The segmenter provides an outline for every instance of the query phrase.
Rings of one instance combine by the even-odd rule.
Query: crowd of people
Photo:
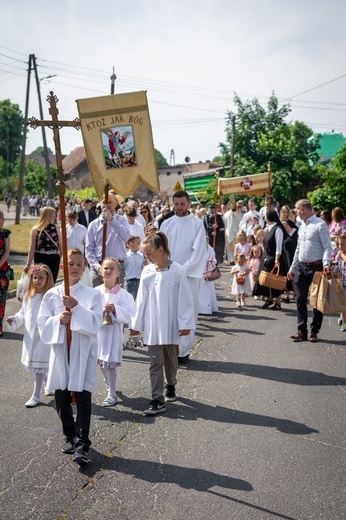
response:
[[[346,291],[346,219],[341,208],[334,208],[330,215],[323,213],[320,218],[308,200],[302,199],[293,207],[279,206],[268,196],[258,212],[254,198],[246,204],[240,200],[217,205],[191,207],[189,195],[182,190],[174,193],[172,208],[156,200],[140,203],[132,198],[121,203],[111,191],[107,200],[95,205],[91,199],[67,203],[67,247],[69,290],[67,295],[63,284],[56,284],[63,247],[59,225],[59,208],[48,204],[40,209],[38,221],[32,229],[25,273],[30,278],[21,309],[16,315],[6,317],[11,332],[24,323],[25,329],[21,363],[35,377],[33,394],[25,404],[26,408],[35,408],[40,402],[40,393],[43,387],[47,396],[53,393],[66,442],[62,452],[74,455],[74,461],[81,465],[87,464],[90,445],[91,396],[96,382],[96,366],[100,368],[107,390],[102,406],[113,406],[117,404],[116,372],[122,361],[124,326],[128,326],[130,339],[142,336],[150,357],[151,400],[144,414],[154,415],[166,412],[166,402],[176,401],[177,367],[190,361],[198,314],[213,314],[218,308],[213,278],[205,276],[222,263],[229,266],[230,290],[235,299],[236,307],[246,308],[248,296],[258,300],[264,309],[280,311],[284,302],[296,297],[297,311],[297,331],[290,337],[295,341],[317,342],[324,314],[314,308],[308,335],[308,292],[314,273],[320,270],[328,274],[333,267],[340,270],[342,283]],[[0,214],[0,278],[8,268],[9,232],[3,228],[4,215]],[[282,290],[270,289],[259,283],[261,272],[268,273],[274,270],[287,278],[287,284]],[[342,329],[346,331],[346,312],[338,318]],[[78,413],[74,419],[72,406],[74,398]]]

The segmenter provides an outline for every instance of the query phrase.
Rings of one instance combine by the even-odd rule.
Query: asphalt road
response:
[[[168,404],[166,414],[154,418],[141,415],[150,398],[147,351],[143,348],[125,350],[123,364],[118,371],[118,393],[121,400],[120,405],[108,409],[101,406],[105,393],[104,384],[99,374],[93,399],[91,464],[82,470],[60,451],[63,438],[52,397],[42,396],[42,405],[28,410],[23,405],[32,394],[33,378],[20,365],[21,333],[5,333],[0,341],[1,373],[0,408],[1,412],[0,497],[0,520],[94,520],[100,518],[115,518],[123,520],[198,520],[216,519],[253,520],[281,519],[290,520],[342,520],[346,518],[345,472],[346,466],[346,439],[345,430],[346,379],[345,371],[346,334],[340,331],[335,316],[325,317],[319,344],[293,343],[288,336],[296,330],[294,303],[285,305],[282,312],[261,309],[261,302],[249,298],[247,308],[236,308],[229,294],[228,272],[223,266],[221,279],[217,283],[220,312],[212,317],[200,317],[196,344],[190,364],[178,371],[177,402]],[[7,315],[18,309],[18,302],[10,300],[7,305]]]

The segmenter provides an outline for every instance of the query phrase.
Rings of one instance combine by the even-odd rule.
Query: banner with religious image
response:
[[[264,195],[270,193],[271,183],[271,172],[265,172],[267,173],[257,174],[246,176],[227,178],[218,178],[218,193],[227,194],[254,195]]]
[[[98,197],[102,199],[107,183],[111,186],[114,191],[124,197],[132,195],[141,182],[154,192],[159,192],[159,183],[146,92],[141,91],[132,93],[111,95],[77,100],[80,121],[84,145],[89,169]]]

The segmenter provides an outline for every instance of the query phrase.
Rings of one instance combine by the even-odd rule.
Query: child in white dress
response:
[[[37,319],[41,302],[44,294],[54,286],[53,278],[50,268],[44,264],[38,264],[31,269],[28,288],[24,296],[21,309],[13,316],[9,316],[6,320],[9,326],[9,331],[14,331],[24,323],[24,334],[21,361],[27,371],[35,375],[34,391],[31,397],[24,405],[28,408],[33,408],[40,404],[40,393],[42,385],[47,381],[47,377],[49,364],[50,350],[47,346],[43,344],[40,338],[37,323]],[[46,395],[52,395],[47,389]]]
[[[236,307],[245,306],[246,300],[246,295],[251,293],[251,286],[249,276],[250,271],[244,254],[238,254],[236,257],[235,267],[234,265],[231,270],[231,275],[233,275],[232,290],[231,289],[232,294],[236,296]]]
[[[134,300],[132,295],[120,286],[117,282],[120,272],[119,264],[115,258],[106,258],[101,265],[101,274],[105,283],[95,288],[100,292],[101,296],[103,310],[104,320],[98,335],[98,357],[97,364],[100,366],[103,377],[107,385],[108,394],[101,405],[107,407],[115,405],[118,399],[116,392],[116,367],[120,365],[122,360],[123,340],[123,326],[128,323],[134,310]]]
[[[251,289],[253,290],[257,278],[260,262],[263,252],[263,251],[260,245],[256,245],[251,248],[250,255],[248,263],[249,265],[250,275]]]
[[[251,244],[247,242],[247,237],[245,231],[239,230],[236,236],[236,243],[235,247],[234,256],[235,257],[240,254],[243,254],[247,260],[250,253],[251,245]]]

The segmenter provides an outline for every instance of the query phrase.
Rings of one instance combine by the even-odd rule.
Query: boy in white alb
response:
[[[57,411],[61,420],[67,444],[63,449],[64,453],[75,454],[73,461],[81,465],[89,463],[88,452],[91,444],[89,436],[91,413],[91,396],[96,380],[97,350],[97,335],[102,323],[102,307],[100,293],[94,289],[83,285],[80,280],[85,266],[85,260],[80,250],[71,248],[68,252],[68,269],[70,288],[70,296],[65,295],[64,286],[60,285],[49,290],[43,298],[38,317],[38,327],[42,342],[51,347],[48,377],[46,387],[49,391],[55,391],[55,399]],[[73,416],[71,391],[75,393],[77,408],[76,422]],[[67,343],[67,323],[71,331],[71,342],[69,350]]]
[[[177,191],[173,196],[173,202],[175,215],[169,218],[162,223],[160,230],[167,236],[169,248],[171,252],[171,259],[181,265],[187,277],[193,298],[195,321],[197,321],[200,285],[204,270],[205,264],[205,232],[203,221],[189,212],[190,202],[189,195],[184,191]],[[193,343],[196,325],[189,334],[180,338],[179,347],[179,355],[178,359],[180,363],[187,363]]]

